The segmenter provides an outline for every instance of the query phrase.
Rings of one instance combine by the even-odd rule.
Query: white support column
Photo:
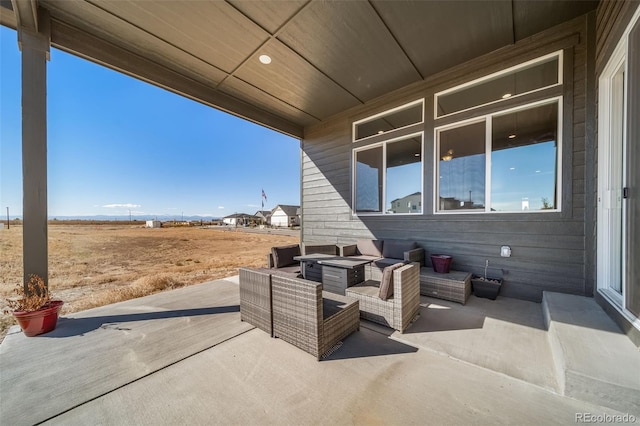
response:
[[[31,273],[41,276],[47,284],[48,282],[47,184],[47,152],[46,63],[49,58],[50,38],[50,22],[48,12],[42,9],[38,9],[34,1],[24,0],[14,0],[13,5],[16,12],[18,24],[18,41],[22,56],[22,145],[23,179],[23,271],[26,284]]]

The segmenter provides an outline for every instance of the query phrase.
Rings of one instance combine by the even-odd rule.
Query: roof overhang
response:
[[[0,24],[14,28],[18,25],[16,16],[29,16],[21,11],[16,15],[13,7],[30,10],[36,7],[47,9],[51,20],[51,44],[55,47],[208,105],[301,139],[305,127],[321,122],[341,112],[480,56],[509,45],[596,9],[597,1],[540,1],[536,0],[458,1],[338,1],[334,2],[297,0],[268,2],[233,0],[209,2],[193,1],[179,2],[66,0],[0,0]],[[259,61],[260,55],[269,55],[271,63],[266,65]]]

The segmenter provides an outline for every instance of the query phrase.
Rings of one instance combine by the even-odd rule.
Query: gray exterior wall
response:
[[[585,233],[588,193],[591,198],[595,192],[593,156],[586,156],[585,146],[594,141],[594,127],[585,125],[589,107],[586,94],[593,89],[593,54],[586,48],[594,37],[593,15],[579,18],[506,48],[385,96],[314,126],[306,128],[302,145],[302,240],[306,243],[352,243],[361,238],[395,238],[415,240],[429,253],[445,253],[454,256],[453,269],[482,273],[486,258],[490,261],[490,274],[505,278],[501,295],[539,301],[544,290],[590,295],[593,290],[593,267],[587,255],[595,246],[593,232]],[[433,171],[434,163],[433,100],[434,93],[506,68],[564,48],[562,170],[562,212],[545,213],[433,215]],[[356,217],[351,212],[352,146],[352,122],[420,98],[425,98],[424,151],[424,214],[418,215]],[[513,257],[500,258],[501,245],[510,245]],[[512,100],[506,100],[499,108],[504,109]]]

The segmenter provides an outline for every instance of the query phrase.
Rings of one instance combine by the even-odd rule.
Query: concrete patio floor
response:
[[[362,320],[361,329],[344,340],[341,346],[322,361],[239,320],[237,276],[80,312],[61,319],[54,332],[28,339],[15,327],[0,345],[0,425],[41,424],[302,424],[573,424],[579,415],[612,416],[634,413],[636,408],[617,410],[558,394],[558,386],[540,304],[504,298],[493,301],[472,297],[466,306],[423,297],[420,317],[404,335]]]

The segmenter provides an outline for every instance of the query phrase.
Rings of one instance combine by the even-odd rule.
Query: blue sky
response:
[[[253,213],[261,207],[261,189],[267,194],[266,210],[281,204],[299,204],[300,184],[300,156],[299,141],[52,48],[48,71],[48,216],[111,215],[176,215],[224,216],[236,212]],[[4,215],[10,207],[11,216],[22,214],[21,115],[20,55],[15,31],[0,26],[0,206]]]

